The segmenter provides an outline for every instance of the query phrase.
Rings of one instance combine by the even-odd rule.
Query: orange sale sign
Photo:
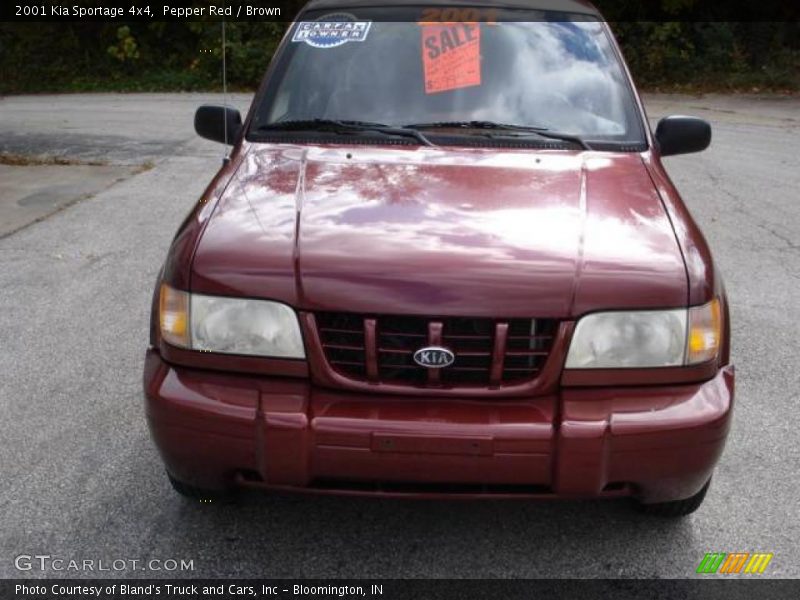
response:
[[[481,84],[480,55],[480,23],[450,23],[448,24],[426,24],[421,26],[423,60],[426,94],[432,94]]]

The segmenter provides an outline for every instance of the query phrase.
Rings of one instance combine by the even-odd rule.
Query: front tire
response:
[[[637,508],[642,513],[659,517],[672,518],[677,518],[686,516],[694,512],[700,507],[704,500],[709,487],[711,479],[694,495],[686,499],[675,501],[649,504],[637,503]]]

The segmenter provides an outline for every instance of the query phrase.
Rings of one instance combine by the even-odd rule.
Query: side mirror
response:
[[[700,118],[681,116],[669,116],[660,120],[657,126],[655,137],[659,145],[662,156],[667,156],[692,153],[703,151],[710,145],[712,136],[710,123]]]
[[[227,106],[203,105],[196,110],[194,121],[194,128],[198,135],[209,140],[232,145],[240,134],[242,126],[242,119],[238,110]]]

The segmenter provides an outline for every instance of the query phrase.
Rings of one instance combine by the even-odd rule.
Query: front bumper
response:
[[[169,472],[179,480],[203,488],[223,488],[233,484],[324,493],[478,497],[592,497],[633,495],[647,503],[684,499],[696,493],[708,479],[722,451],[730,425],[734,384],[734,367],[725,367],[712,379],[703,383],[669,386],[561,389],[557,394],[515,399],[411,398],[336,391],[313,386],[308,380],[227,374],[173,366],[152,349],[147,352],[144,377],[147,416],[151,432]]]

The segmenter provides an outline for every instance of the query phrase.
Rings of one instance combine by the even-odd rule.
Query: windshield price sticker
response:
[[[481,85],[480,52],[480,25],[476,23],[454,23],[452,24],[426,24],[421,26],[423,62],[426,94],[433,94],[468,87]]]
[[[332,48],[340,46],[348,42],[362,42],[366,40],[371,26],[371,21],[359,21],[352,15],[348,13],[334,13],[324,16],[314,21],[303,21],[299,22],[292,38],[292,42],[303,42],[315,48]]]

